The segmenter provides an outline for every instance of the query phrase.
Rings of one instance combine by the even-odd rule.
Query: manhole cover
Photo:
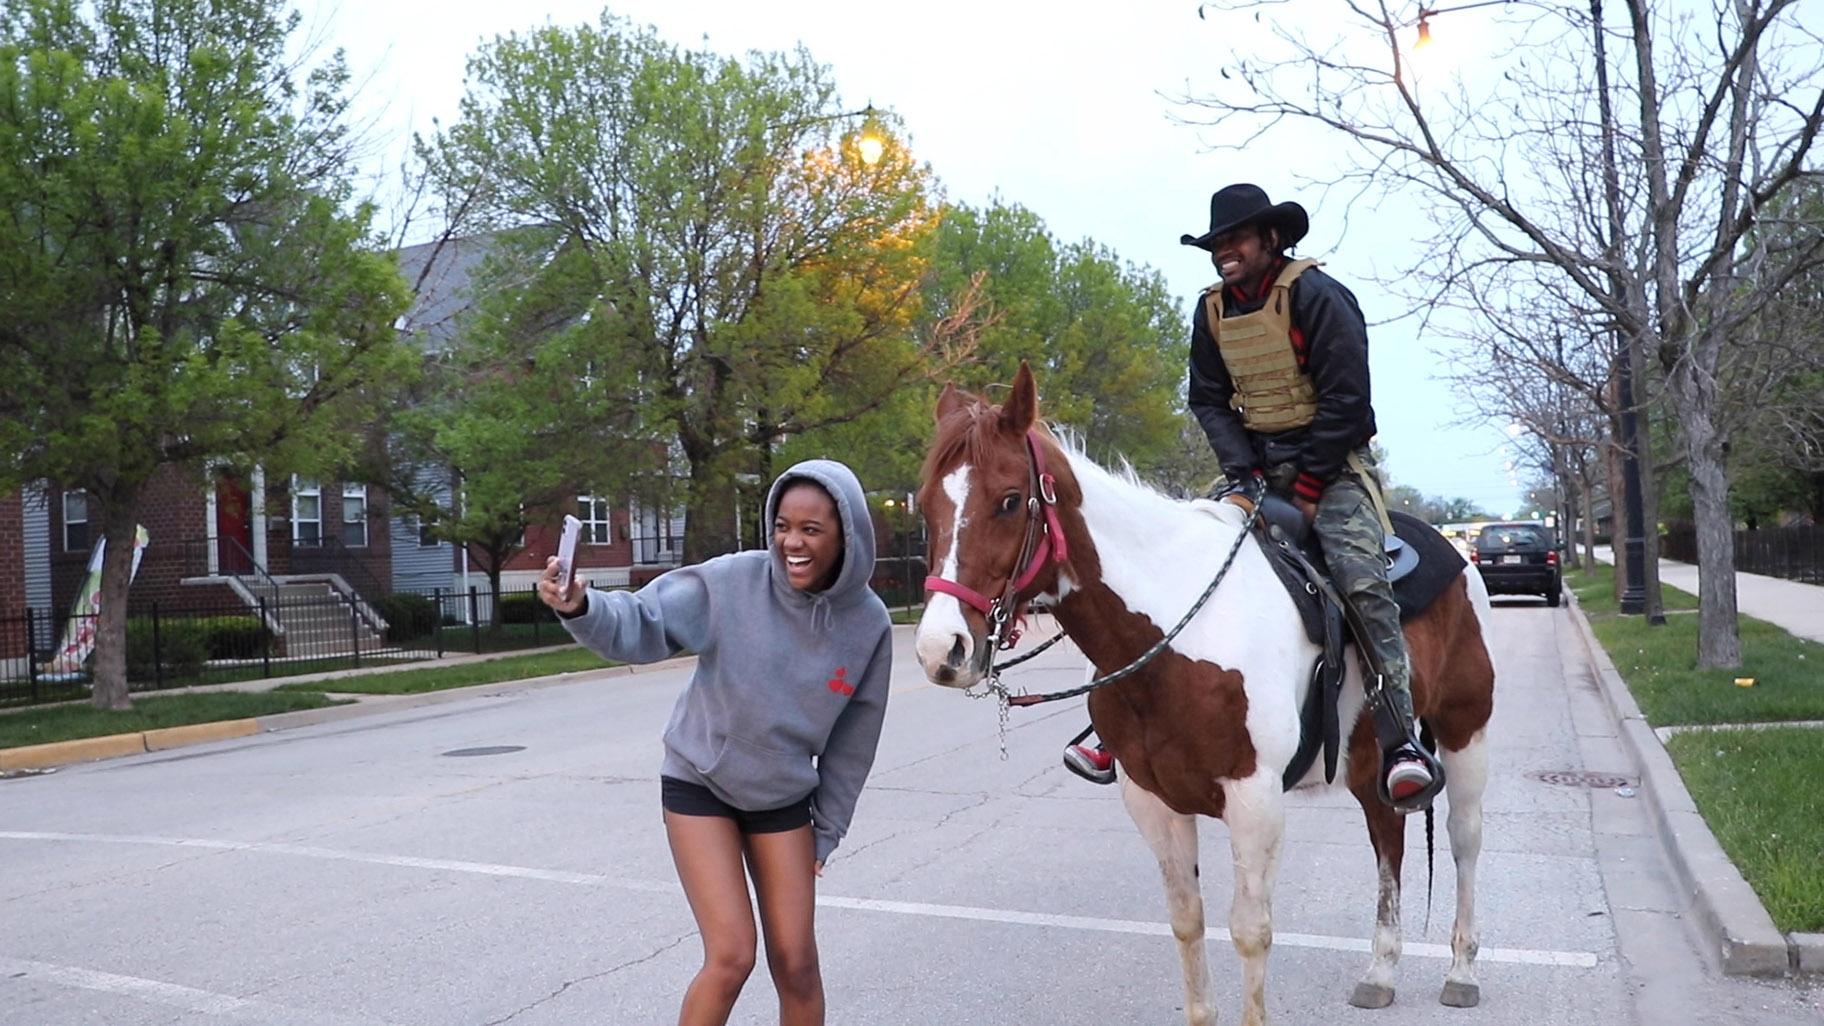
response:
[[[1634,785],[1634,780],[1625,776],[1581,771],[1543,771],[1527,774],[1529,778],[1543,783],[1562,786],[1594,788],[1612,788]]]
[[[445,752],[441,755],[453,757],[488,756],[516,752],[525,750],[525,746],[509,745],[500,745],[458,749]]]

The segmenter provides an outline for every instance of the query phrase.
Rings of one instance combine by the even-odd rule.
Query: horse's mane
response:
[[[1184,500],[1165,494],[1156,486],[1141,478],[1126,456],[1118,456],[1116,467],[1106,466],[1087,454],[1081,434],[1068,428],[1051,428],[1050,432],[1080,480],[1087,475],[1099,476],[1109,484],[1127,492],[1126,502],[1158,506],[1162,512],[1180,512],[1192,510],[1213,514],[1225,519],[1235,519],[1226,515],[1230,512],[1241,513],[1237,507],[1203,498]]]
[[[1182,500],[1166,495],[1155,486],[1141,479],[1128,459],[1120,457],[1116,468],[1105,467],[1087,453],[1081,434],[1073,429],[1040,421],[1035,426],[1055,441],[1080,479],[1086,473],[1100,476],[1110,484],[1130,492],[1128,500],[1158,506],[1161,513],[1193,509],[1214,514],[1226,520],[1228,512],[1241,513],[1235,506],[1204,499]],[[964,402],[938,422],[937,430],[922,471],[922,480],[935,480],[938,469],[965,460],[978,466],[983,462],[986,446],[995,433],[998,410],[983,399],[963,392]]]

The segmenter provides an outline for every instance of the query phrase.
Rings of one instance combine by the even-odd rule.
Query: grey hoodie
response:
[[[690,650],[700,657],[694,674],[675,706],[664,736],[662,774],[706,787],[728,804],[747,811],[772,810],[811,796],[817,859],[827,859],[846,832],[860,791],[872,765],[887,703],[892,641],[887,609],[869,587],[875,561],[875,539],[860,483],[845,465],[828,459],[797,463],[774,481],[766,501],[767,550],[732,554],[668,572],[637,592],[589,592],[586,612],[563,622],[576,641],[608,659],[646,663]],[[804,592],[791,586],[770,535],[783,484],[808,477],[835,498],[843,530],[844,552],[837,580],[822,592]]]

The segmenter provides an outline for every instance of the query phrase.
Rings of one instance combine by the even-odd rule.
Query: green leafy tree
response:
[[[465,280],[473,302],[446,325],[447,343],[431,328],[420,329],[433,356],[409,407],[396,415],[391,443],[368,474],[386,482],[397,510],[411,515],[435,535],[469,549],[497,594],[506,562],[522,549],[529,524],[554,522],[582,494],[630,496],[652,476],[642,472],[664,448],[664,441],[609,389],[614,376],[601,372],[596,354],[605,346],[599,304],[576,285],[587,276],[588,259],[549,230],[532,229],[479,238],[443,240],[411,255],[412,264],[432,268],[425,276],[437,288],[446,267],[461,260],[456,250],[475,247],[484,253]],[[493,605],[496,626],[502,607]]]
[[[404,306],[404,289],[391,262],[370,247],[367,210],[350,211],[348,143],[343,130],[345,72],[338,58],[300,77],[285,48],[298,19],[272,0],[14,0],[0,10],[0,309],[0,490],[42,479],[86,491],[91,520],[106,542],[93,697],[98,707],[127,707],[124,631],[133,542],[141,492],[153,475],[171,467],[199,480],[211,459],[260,462],[272,469],[324,472],[347,460],[359,446],[376,388],[411,369],[390,325]]]
[[[686,560],[734,549],[740,478],[770,475],[776,446],[799,435],[854,422],[931,374],[931,357],[914,328],[934,217],[927,195],[930,173],[890,139],[880,162],[868,166],[857,153],[860,129],[890,127],[880,115],[867,126],[841,115],[827,70],[802,51],[733,59],[680,49],[606,14],[597,25],[499,37],[472,57],[461,120],[422,148],[444,196],[460,197],[469,228],[546,230],[568,258],[533,273],[561,276],[577,294],[594,300],[590,322],[558,329],[574,335],[599,374],[599,401],[638,413],[642,427],[663,433],[688,472]],[[579,446],[604,441],[578,435]]]
[[[1159,273],[1121,260],[1115,253],[1089,240],[1060,246],[1037,215],[1022,207],[997,202],[982,209],[958,207],[945,211],[927,305],[940,315],[970,276],[983,275],[983,292],[997,318],[981,332],[972,365],[959,373],[959,384],[992,395],[996,386],[1011,381],[1022,359],[1029,361],[1039,377],[1047,420],[1079,431],[1091,454],[1104,461],[1124,456],[1144,476],[1168,477],[1171,489],[1198,489],[1191,479],[1203,473],[1183,451],[1185,351],[1188,329]]]

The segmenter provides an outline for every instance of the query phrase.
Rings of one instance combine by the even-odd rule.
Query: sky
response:
[[[1392,202],[1337,210],[1349,197],[1322,193],[1299,176],[1305,168],[1319,174],[1345,148],[1309,130],[1275,131],[1241,151],[1216,149],[1179,98],[1208,88],[1237,33],[1261,30],[1236,18],[1203,20],[1191,0],[1130,0],[1115,18],[1098,9],[1012,0],[927,0],[918,4],[873,5],[844,0],[617,0],[608,9],[681,44],[729,54],[803,46],[831,69],[847,110],[873,103],[903,118],[910,148],[931,166],[949,200],[978,206],[997,198],[1035,211],[1060,240],[1095,239],[1129,261],[1160,270],[1188,316],[1196,293],[1216,277],[1204,253],[1177,241],[1207,229],[1209,194],[1234,181],[1255,181],[1276,200],[1299,200],[1311,213],[1312,229],[1298,249],[1354,290],[1368,318],[1375,408],[1391,479],[1434,497],[1468,497],[1492,515],[1517,511],[1526,482],[1505,469],[1512,456],[1504,424],[1467,424],[1448,384],[1433,375],[1454,357],[1417,335],[1417,324],[1367,277],[1412,264],[1421,212]],[[369,166],[378,174],[397,166],[412,132],[431,133],[433,117],[448,125],[457,117],[466,59],[482,41],[543,25],[595,22],[604,7],[588,0],[466,0],[363,2],[355,0],[300,0],[304,32],[345,53],[355,86],[354,116],[370,138]],[[1277,16],[1334,17],[1345,9],[1340,0],[1290,0]],[[1454,16],[1467,37],[1479,11]],[[1473,50],[1459,49],[1447,60],[1474,61]]]

